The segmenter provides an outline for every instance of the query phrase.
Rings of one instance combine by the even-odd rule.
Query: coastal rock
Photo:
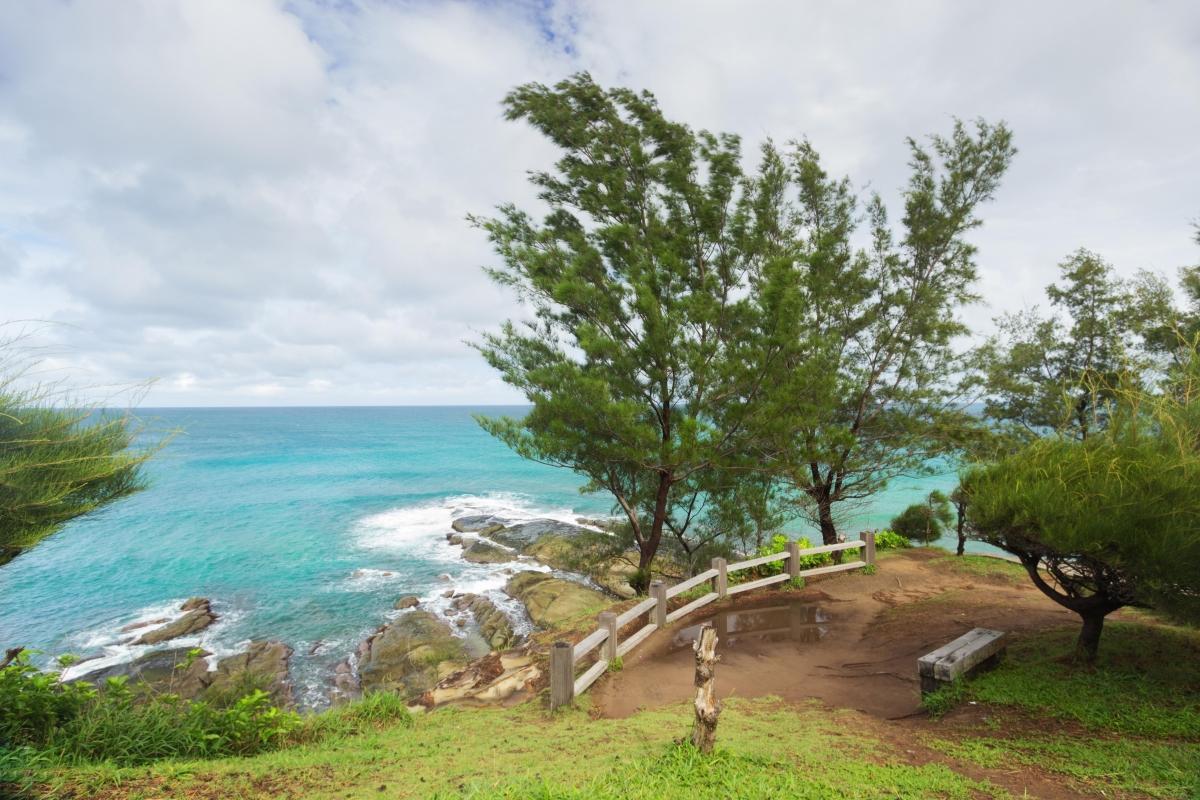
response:
[[[449,544],[454,545],[463,545],[464,542],[462,534],[454,533],[448,535],[447,540]]]
[[[169,621],[169,618],[164,617],[155,619],[136,622],[128,624],[120,628],[119,632],[123,633],[130,632],[154,625],[161,625]]]
[[[473,662],[465,668],[443,679],[431,690],[422,696],[421,703],[430,708],[454,702],[477,704],[512,704],[532,694],[538,686],[542,673],[538,660],[525,650],[506,653],[493,653]]]
[[[483,539],[476,539],[464,548],[462,557],[466,560],[473,563],[501,563],[517,559],[517,553],[506,549]]]
[[[504,591],[524,604],[533,622],[540,627],[554,627],[571,620],[597,613],[608,605],[608,601],[603,594],[579,584],[537,572],[521,572],[508,580]]]
[[[454,636],[447,624],[428,612],[417,610],[404,615],[394,622],[381,628],[360,646],[358,664],[359,681],[362,691],[385,690],[398,692],[407,697],[419,695],[431,689],[445,676],[462,669],[469,659],[463,641]]]
[[[481,595],[467,594],[455,601],[454,608],[469,610],[476,622],[481,636],[492,650],[502,650],[510,648],[517,642],[509,617],[487,597]]]
[[[196,648],[175,648],[147,653],[130,662],[114,665],[82,675],[77,679],[101,685],[109,678],[125,677],[131,685],[147,688],[158,693],[172,693],[189,700],[202,699],[223,703],[233,701],[257,689],[265,690],[276,705],[289,706],[293,704],[292,688],[288,675],[288,667],[292,649],[283,643],[275,641],[252,641],[246,651],[220,659],[215,670],[209,671],[207,659],[210,653]]]
[[[628,558],[612,557],[609,538],[602,534],[586,531],[587,535],[565,536],[551,533],[543,535],[523,550],[523,554],[533,557],[540,562],[557,569],[568,571],[586,571],[597,584],[623,600],[636,596],[636,592],[628,580],[637,571]]]
[[[102,686],[108,678],[126,678],[129,684],[142,684],[157,692],[176,694],[186,699],[195,699],[201,695],[210,682],[206,658],[211,653],[193,648],[173,648],[144,654],[129,662],[113,665],[81,675],[76,679]]]
[[[475,515],[458,518],[454,520],[450,526],[459,533],[477,533],[486,536],[509,525],[509,521],[493,515]]]
[[[488,534],[495,542],[521,550],[531,545],[543,536],[550,535],[569,537],[585,535],[595,535],[594,531],[569,523],[551,519],[538,519],[506,527]]]
[[[211,610],[210,602],[206,599],[200,598],[194,598],[184,603],[180,610],[186,612],[180,617],[162,626],[149,631],[136,640],[135,644],[151,645],[161,643],[182,636],[195,634],[209,627],[218,618]]]
[[[293,649],[279,641],[252,641],[245,652],[226,657],[220,660],[215,671],[210,674],[210,681],[205,692],[205,698],[233,699],[244,696],[255,689],[260,689],[268,693],[276,706],[289,707],[295,703],[287,669]]]
[[[394,609],[401,610],[411,608],[418,606],[420,602],[418,596],[408,595],[397,600],[394,605]]]

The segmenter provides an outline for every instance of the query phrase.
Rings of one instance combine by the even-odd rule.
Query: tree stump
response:
[[[695,703],[695,720],[692,736],[692,743],[703,753],[710,752],[714,743],[720,705],[715,696],[715,666],[719,658],[716,654],[715,650],[718,639],[711,623],[704,623],[694,644],[695,660],[695,685],[697,689]]]

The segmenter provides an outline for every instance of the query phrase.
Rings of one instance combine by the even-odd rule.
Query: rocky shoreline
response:
[[[329,679],[329,701],[339,703],[372,691],[401,692],[412,705],[430,708],[450,702],[491,703],[515,702],[544,683],[540,658],[527,638],[517,631],[551,629],[596,613],[613,602],[635,595],[628,581],[633,568],[622,559],[608,556],[612,540],[593,520],[576,524],[550,519],[515,522],[492,515],[474,515],[454,519],[446,540],[462,547],[461,558],[470,563],[513,564],[502,594],[524,607],[529,622],[520,622],[501,606],[511,604],[505,597],[447,590],[437,604],[444,616],[426,607],[416,595],[398,597],[393,607],[402,613],[376,629],[335,667]],[[91,671],[76,669],[71,679],[100,683],[113,676],[190,699],[218,699],[241,690],[255,688],[266,690],[277,704],[290,708],[297,703],[288,674],[292,648],[280,641],[251,641],[244,651],[218,658],[202,648],[168,647],[147,652],[132,660]],[[159,645],[206,630],[219,619],[208,598],[192,598],[178,608],[177,616],[141,621],[120,629],[131,645]],[[582,564],[599,564],[584,570]]]

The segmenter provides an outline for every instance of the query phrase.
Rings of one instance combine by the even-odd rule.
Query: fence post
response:
[[[868,565],[874,565],[876,560],[875,543],[875,531],[864,531],[861,536],[865,544],[863,561]]]
[[[574,687],[574,648],[572,644],[564,640],[558,640],[553,643],[550,654],[550,686],[551,690],[550,705],[552,710],[570,703],[573,699]]]
[[[793,540],[788,542],[788,572],[792,579],[799,577],[800,568],[799,541]]]
[[[602,646],[602,658],[611,664],[617,657],[618,635],[617,615],[613,612],[603,612],[599,614],[599,624],[601,629],[607,630],[608,636]]]
[[[722,557],[717,557],[712,559],[711,568],[717,570],[718,574],[713,580],[712,587],[714,592],[718,593],[718,598],[724,598],[727,594],[727,560]]]
[[[650,587],[650,595],[657,601],[653,611],[652,618],[655,625],[660,629],[666,626],[667,607],[666,586],[661,580],[656,580],[651,582]]]

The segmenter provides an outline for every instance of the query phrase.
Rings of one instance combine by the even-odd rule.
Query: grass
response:
[[[719,754],[704,760],[688,747],[673,743],[690,731],[691,708],[685,705],[643,712],[623,720],[592,719],[585,707],[551,715],[530,704],[510,709],[444,709],[403,724],[331,738],[249,759],[165,762],[146,768],[117,768],[103,765],[62,771],[54,775],[48,791],[106,798],[209,797],[402,798],[624,798],[765,797],[944,798],[1005,797],[998,788],[966,778],[940,765],[909,766],[891,746],[863,731],[854,712],[830,712],[815,705],[798,708],[769,699],[727,701],[718,732]]]
[[[935,568],[973,578],[1015,584],[1024,584],[1030,580],[1023,566],[1007,560],[978,555],[964,554],[963,556],[949,555],[931,560],[928,564]]]
[[[935,717],[968,700],[986,704],[1001,717],[990,731],[968,737],[945,738],[935,734],[926,745],[983,767],[1005,769],[1028,765],[1064,776],[1078,787],[1112,789],[1160,798],[1200,798],[1200,632],[1188,629],[1109,622],[1102,639],[1100,657],[1095,667],[1074,666],[1065,657],[1073,651],[1075,630],[1059,630],[1028,637],[1013,644],[1007,660],[998,668],[963,684],[954,684],[925,699],[925,705]]]

